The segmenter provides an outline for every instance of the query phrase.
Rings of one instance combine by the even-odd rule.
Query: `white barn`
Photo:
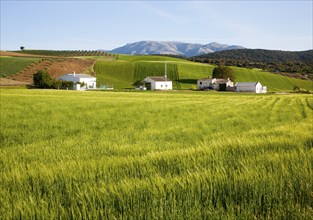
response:
[[[227,79],[208,78],[207,78],[205,78],[197,80],[197,85],[199,89],[207,89],[220,90],[222,89],[222,85],[224,85],[224,87],[226,90],[230,90],[230,88],[233,88],[234,84],[229,78]]]
[[[248,92],[261,93],[265,93],[267,92],[267,88],[266,86],[262,86],[260,82],[237,82],[235,85],[235,91],[238,92]]]
[[[148,76],[142,81],[147,89],[148,90],[172,90],[172,81],[167,79],[167,77],[165,76]]]
[[[66,81],[70,81],[74,82],[74,88],[72,88],[76,90],[87,89],[95,89],[96,87],[96,77],[91,76],[86,74],[77,74],[74,72],[71,74],[66,74],[62,76],[58,77],[58,79]],[[82,83],[82,81],[85,84],[82,88],[79,83]]]

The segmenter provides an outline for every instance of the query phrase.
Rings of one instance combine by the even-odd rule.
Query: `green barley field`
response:
[[[313,99],[312,95],[289,94],[285,95],[263,95],[208,92],[87,92],[48,90],[0,89],[1,94],[0,201],[0,219],[313,219]]]

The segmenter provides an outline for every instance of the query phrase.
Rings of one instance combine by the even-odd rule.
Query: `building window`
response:
[[[160,86],[163,87],[163,85]]]
[[[198,83],[201,85],[202,85],[202,82]]]

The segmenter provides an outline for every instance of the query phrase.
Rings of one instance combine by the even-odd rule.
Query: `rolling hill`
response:
[[[100,61],[97,62],[94,67],[99,85],[113,84],[114,88],[134,88],[133,84],[139,80],[143,79],[147,76],[164,75],[164,63],[166,60],[168,69],[167,74],[169,78],[173,80],[173,87],[176,89],[187,89],[196,88],[197,79],[211,76],[214,66],[212,65],[197,63],[181,59],[157,56],[134,56],[120,55],[117,61],[112,62]],[[252,69],[233,67],[237,81],[258,81],[267,86],[268,91],[292,91],[294,86],[298,86],[302,89],[313,91],[313,82],[308,80],[302,80],[283,76],[263,71],[259,69]]]
[[[129,55],[103,56],[80,56],[73,58],[62,57],[38,58],[29,57],[25,54],[26,57],[17,57],[1,56],[1,70],[5,71],[1,75],[1,85],[4,85],[4,80],[10,80],[9,84],[13,86],[15,81],[18,86],[21,82],[28,84],[32,82],[32,75],[38,70],[46,70],[55,78],[63,74],[74,71],[87,73],[91,71],[95,71],[97,79],[97,85],[110,85],[117,89],[128,88],[134,88],[134,84],[148,76],[164,75],[164,62],[167,61],[168,77],[173,80],[173,85],[174,89],[195,89],[198,78],[206,78],[211,75],[214,66],[202,63],[192,62],[187,60],[163,56],[133,56]],[[312,81],[306,80],[301,80],[267,72],[259,69],[251,69],[232,67],[234,69],[237,81],[259,81],[268,87],[268,91],[291,91],[295,85],[305,90],[313,91],[313,86]],[[27,61],[25,64],[25,58]]]

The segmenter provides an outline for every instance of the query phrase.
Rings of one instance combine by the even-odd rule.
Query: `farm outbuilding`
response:
[[[76,74],[74,71],[73,73],[67,74],[64,75],[59,77],[58,79],[66,81],[70,81],[74,82],[74,90],[94,89],[96,88],[96,77],[91,76],[86,74]],[[84,83],[84,85],[82,86],[80,85]]]
[[[227,79],[208,78],[207,78],[205,78],[197,80],[197,85],[199,89],[209,89],[216,90],[229,91],[233,89],[234,84],[229,78]]]
[[[265,93],[267,92],[267,88],[266,86],[262,86],[260,82],[237,82],[235,85],[235,91],[238,92],[248,92],[261,93]]]
[[[165,76],[148,76],[142,81],[144,84],[146,89],[149,90],[172,90],[172,81],[167,79],[167,77]]]

